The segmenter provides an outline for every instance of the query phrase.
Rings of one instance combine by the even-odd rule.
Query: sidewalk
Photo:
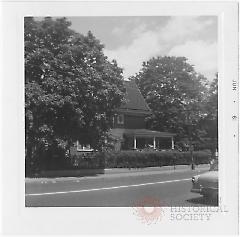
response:
[[[174,170],[174,166],[169,166],[155,167],[137,168],[130,168],[132,169],[125,168],[121,168],[105,169],[105,174],[120,173],[138,172],[153,171],[153,170],[158,171],[168,171],[172,170],[172,171],[176,170],[191,169],[191,166],[189,165],[176,165]],[[200,165],[196,166],[196,170],[199,169],[206,168],[206,167],[210,168],[209,164],[202,164],[204,165]]]
[[[51,177],[29,178],[25,178],[25,182],[31,183],[34,182],[44,182],[50,180],[68,181],[73,180],[80,179],[109,178],[120,177],[131,176],[148,175],[165,174],[174,173],[178,172],[191,171],[191,166],[189,165],[177,165],[174,170],[174,166],[153,167],[139,168],[135,168],[129,169],[125,168],[121,168],[105,169],[103,174],[90,175],[86,176],[63,177]],[[210,167],[209,168],[209,164],[205,164],[203,165],[199,165],[195,167],[195,171],[208,171]]]

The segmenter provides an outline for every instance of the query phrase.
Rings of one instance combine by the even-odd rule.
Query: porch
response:
[[[175,134],[166,132],[162,132],[145,129],[124,129],[123,134],[123,139],[121,145],[121,149],[124,150],[138,150],[150,148],[150,149],[159,150],[170,149],[174,149],[174,138]]]

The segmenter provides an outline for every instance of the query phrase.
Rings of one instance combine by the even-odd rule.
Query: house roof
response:
[[[156,131],[145,129],[124,129],[123,133],[128,136],[145,137],[172,137],[176,135],[177,134],[166,132],[162,132]]]
[[[127,101],[123,104],[122,104],[118,110],[124,112],[136,113],[141,114],[150,114],[151,112],[151,111],[145,100],[137,86],[134,81],[124,81],[124,85],[126,89],[125,100]]]

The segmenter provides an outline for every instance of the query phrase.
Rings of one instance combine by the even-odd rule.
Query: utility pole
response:
[[[190,142],[189,147],[190,151],[191,163],[191,169],[194,170],[195,170],[195,167],[193,153],[193,147],[191,134],[189,138],[190,140],[189,144]]]
[[[188,132],[189,148],[191,160],[191,169],[194,170],[195,170],[195,166],[194,162],[193,151],[192,136],[192,121],[190,121],[190,111],[189,109],[185,110],[187,111],[187,120]]]

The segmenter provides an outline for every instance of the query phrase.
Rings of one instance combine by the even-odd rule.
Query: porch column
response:
[[[153,148],[156,149],[156,140],[154,136],[153,139]]]
[[[134,149],[137,149],[137,143],[136,136],[134,136]]]
[[[171,138],[172,150],[174,149],[174,140],[172,136]]]

